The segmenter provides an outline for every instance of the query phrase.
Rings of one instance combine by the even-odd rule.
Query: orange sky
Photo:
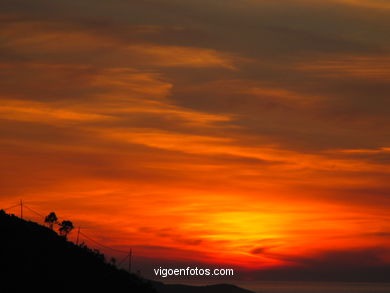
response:
[[[1,3],[0,50],[0,207],[11,206],[21,198],[31,207],[43,212],[56,211],[59,216],[70,219],[92,237],[107,245],[122,249],[132,246],[137,256],[181,262],[223,264],[253,269],[264,269],[339,262],[328,255],[343,252],[361,257],[361,265],[390,265],[390,184],[390,120],[390,53],[389,30],[390,8],[387,1],[340,0],[334,1],[285,0],[269,2],[260,0],[202,1],[155,0],[136,3],[117,1],[97,4],[90,0],[79,3],[37,0],[33,7],[27,0]]]

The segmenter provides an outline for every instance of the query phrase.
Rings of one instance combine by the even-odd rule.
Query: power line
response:
[[[16,204],[18,205],[11,206],[2,210],[6,211],[20,206],[20,203]]]
[[[113,251],[125,254],[127,255],[118,263],[118,266],[122,265],[128,258],[129,264],[129,273],[131,269],[132,248],[131,250],[130,248],[130,252],[110,247],[99,242],[80,231],[80,227],[78,230],[77,241],[77,246],[79,239],[79,235],[81,235],[92,242],[101,247]],[[23,204],[22,199],[18,204],[5,208],[7,209],[2,209],[5,211],[18,207],[22,208],[21,209],[21,217],[23,220],[23,207],[25,207],[36,215],[43,218],[44,220],[45,216],[44,215],[32,208],[28,206],[24,203]]]
[[[20,215],[21,219],[23,219],[23,203],[21,199],[20,202],[20,213],[21,217]]]
[[[128,268],[128,272],[131,273],[132,258],[132,248],[130,248],[129,253],[129,257]]]
[[[126,251],[121,250],[110,247],[103,244],[95,240],[88,236],[84,233],[80,231],[80,234],[87,238],[87,239],[104,248],[109,249],[113,251],[120,252],[120,253],[124,253],[128,254],[128,252]]]
[[[45,218],[45,216],[31,208],[24,204],[23,206],[31,211],[37,215],[41,217]]]
[[[76,245],[80,244],[79,243],[80,227],[79,225],[78,230],[76,242]]]
[[[128,259],[129,255],[128,253],[118,264],[118,266],[120,266]]]

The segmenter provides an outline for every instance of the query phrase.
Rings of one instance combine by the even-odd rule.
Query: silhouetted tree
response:
[[[51,230],[52,229],[53,231],[53,226],[56,222],[57,224],[58,219],[55,213],[53,212],[52,212],[47,216],[45,218],[45,224],[46,222],[49,226]]]
[[[65,236],[63,237],[67,238],[67,236],[74,228],[73,223],[71,221],[65,220],[60,223],[60,227],[59,229],[60,235]]]

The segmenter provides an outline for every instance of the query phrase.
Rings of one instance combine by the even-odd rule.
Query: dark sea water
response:
[[[350,283],[328,282],[268,282],[248,281],[243,282],[235,282],[236,285],[260,293],[390,293],[390,283]]]
[[[220,282],[212,281],[206,281],[202,282],[196,281],[184,281],[169,281],[166,283],[178,283],[192,285],[207,285],[219,283],[230,283],[246,289],[251,290],[257,293],[390,293],[390,283],[354,283],[332,282],[287,282],[265,281],[218,281]]]

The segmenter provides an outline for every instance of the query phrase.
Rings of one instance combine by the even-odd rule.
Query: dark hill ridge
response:
[[[178,284],[169,284],[157,283],[155,286],[159,293],[254,293],[248,290],[237,287],[233,285],[227,284],[221,284],[202,286],[190,286]]]
[[[162,283],[145,280],[135,275],[119,269],[104,260],[104,255],[85,246],[77,246],[46,227],[30,221],[26,221],[15,216],[6,214],[4,211],[0,211],[0,293],[40,292],[63,293],[67,292],[71,293],[128,292],[150,293],[154,292],[161,293],[248,293],[251,292],[231,285],[196,286],[176,285],[166,285]]]
[[[123,292],[125,287],[127,292],[155,292],[150,284],[136,276],[119,269],[104,261],[104,256],[97,251],[92,250],[85,246],[77,246],[46,227],[33,222],[26,221],[0,211],[0,261],[1,269],[0,281],[0,292],[34,292],[33,289],[39,289],[35,292],[109,292]],[[8,291],[3,291],[6,285]]]

